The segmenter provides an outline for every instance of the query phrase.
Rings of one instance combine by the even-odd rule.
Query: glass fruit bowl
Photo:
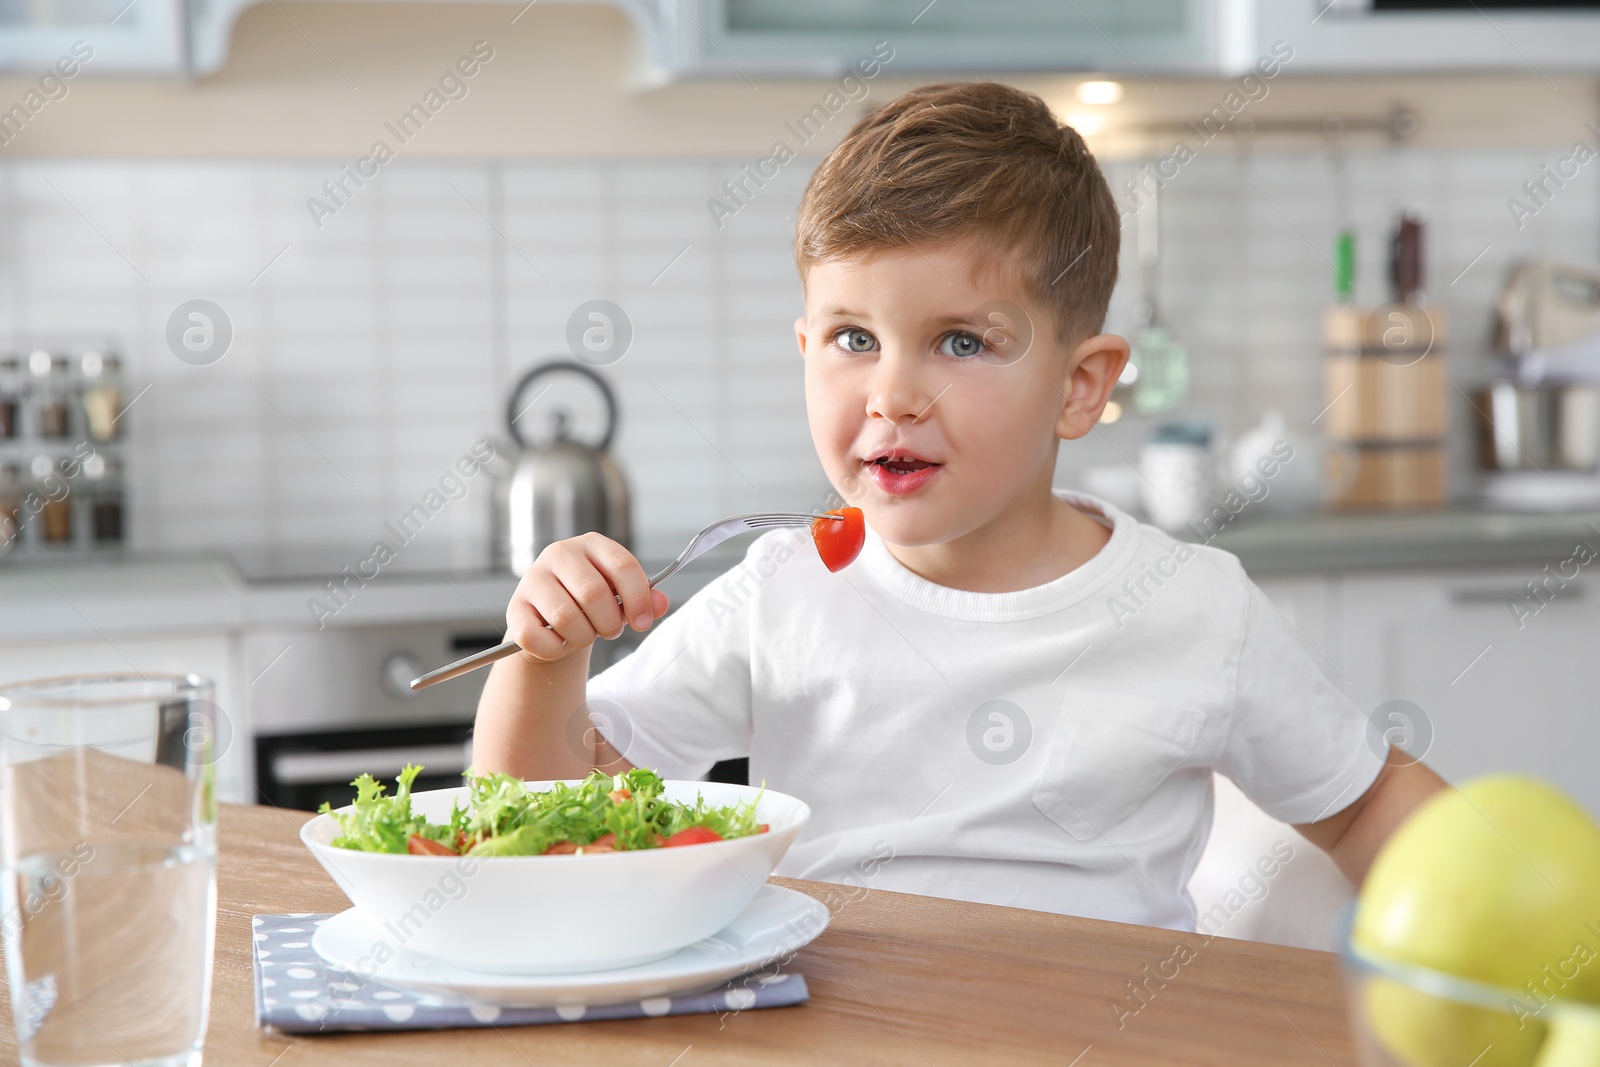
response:
[[[1477,982],[1376,954],[1352,942],[1353,906],[1343,914],[1340,937],[1346,999],[1361,1063],[1369,1067],[1600,1067],[1600,1005],[1560,999],[1559,993],[1578,968],[1600,967],[1600,950],[1580,941],[1568,959],[1554,961],[1519,990]]]

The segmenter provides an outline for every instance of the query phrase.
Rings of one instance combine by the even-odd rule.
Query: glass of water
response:
[[[210,680],[194,675],[126,675],[54,678],[0,687],[0,918],[10,995],[22,1067],[199,1066],[207,1021],[216,917],[215,836],[215,760],[220,716]]]

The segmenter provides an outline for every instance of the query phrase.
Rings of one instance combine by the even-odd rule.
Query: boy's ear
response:
[[[1079,343],[1065,362],[1066,380],[1061,383],[1064,399],[1056,430],[1058,437],[1070,440],[1081,438],[1089,433],[1097,422],[1130,356],[1130,346],[1127,340],[1117,335],[1101,334],[1086,339]]]
[[[800,353],[803,359],[806,353],[806,336],[805,332],[806,318],[803,315],[795,320],[795,330]]]

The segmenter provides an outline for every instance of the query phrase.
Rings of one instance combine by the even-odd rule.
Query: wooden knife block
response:
[[[1401,510],[1443,507],[1447,496],[1448,369],[1445,362],[1446,320],[1444,309],[1432,306],[1389,303],[1373,310],[1344,305],[1330,307],[1323,317],[1325,432],[1335,446],[1327,455],[1325,472],[1334,507],[1355,510]]]

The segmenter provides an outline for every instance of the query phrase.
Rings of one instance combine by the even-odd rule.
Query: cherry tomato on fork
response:
[[[863,547],[865,536],[864,516],[862,510],[853,506],[830,510],[827,514],[843,516],[843,521],[821,518],[814,519],[812,525],[812,535],[822,561],[831,572],[836,572],[848,565],[857,557]]]

